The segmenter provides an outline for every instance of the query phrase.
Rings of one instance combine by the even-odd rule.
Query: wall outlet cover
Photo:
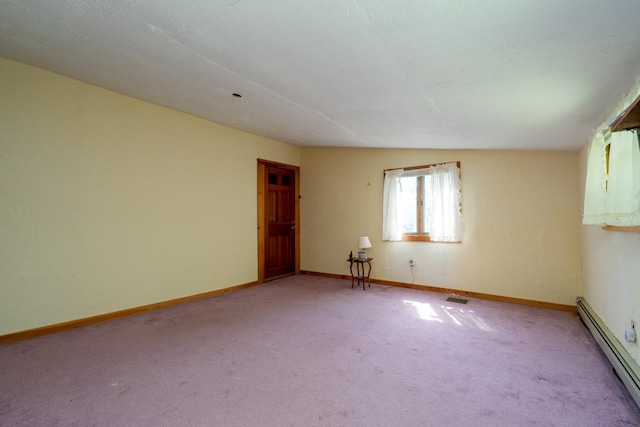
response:
[[[625,340],[632,343],[636,342],[636,336],[635,329],[632,327],[628,328],[626,328],[625,333]]]

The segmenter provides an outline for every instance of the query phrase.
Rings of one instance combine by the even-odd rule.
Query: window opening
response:
[[[435,241],[458,242],[462,240],[463,228],[463,222],[461,212],[461,196],[460,163],[437,164],[389,170],[385,170],[385,181],[383,215],[383,240],[396,241],[400,240],[415,241]]]

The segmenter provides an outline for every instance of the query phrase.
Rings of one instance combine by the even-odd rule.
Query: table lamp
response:
[[[358,247],[363,250],[358,252],[358,256],[360,260],[364,260],[367,258],[365,249],[370,248],[372,247],[371,243],[368,237],[369,236],[360,236],[358,244]]]

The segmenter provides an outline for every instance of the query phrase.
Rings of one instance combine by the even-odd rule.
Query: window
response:
[[[418,176],[404,176],[400,178],[401,193],[400,198],[402,217],[402,222],[403,240],[415,240],[414,238],[423,236],[428,238],[431,224],[431,175],[420,175]]]
[[[606,229],[625,231],[640,231],[640,151],[637,124],[638,110],[640,103],[640,80],[615,109],[609,120],[599,127],[592,137],[588,150],[584,194],[583,224],[601,226]],[[635,129],[634,133],[626,131]]]
[[[463,233],[463,222],[461,212],[461,187],[459,163],[448,163],[446,164],[430,165],[385,171],[383,203],[383,240],[392,241],[406,240],[411,241],[426,241],[461,242]]]
[[[597,133],[589,149],[586,177],[584,207],[583,224],[620,227],[636,227],[640,225],[640,151],[638,139],[636,133],[626,131],[614,132],[606,129]]]

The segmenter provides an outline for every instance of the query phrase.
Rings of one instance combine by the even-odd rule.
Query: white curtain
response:
[[[636,133],[627,131],[612,132],[609,160],[609,168],[608,185],[606,199],[607,224],[617,226],[635,226],[640,225],[640,150]]]
[[[401,241],[403,232],[402,229],[402,218],[399,200],[401,188],[400,179],[404,173],[403,169],[385,171],[385,175],[383,187],[383,216],[382,241]]]
[[[432,209],[432,220],[430,234],[431,241],[446,242],[461,242],[464,232],[464,224],[461,212],[461,189],[460,170],[455,162],[422,169],[405,171],[403,169],[389,170],[385,172],[383,195],[383,220],[382,241],[401,241],[403,233],[401,209],[399,201],[401,189],[400,178],[412,176],[431,175],[432,195],[431,205]]]
[[[606,207],[607,185],[606,147],[610,141],[611,131],[607,128],[596,133],[592,142],[589,147],[587,163],[584,205],[583,224],[588,225],[606,225]]]
[[[464,224],[461,212],[461,187],[460,172],[455,162],[446,164],[438,165],[430,168],[432,195],[431,205],[432,209],[430,236],[431,241],[446,242],[458,242],[462,241],[464,230]]]

